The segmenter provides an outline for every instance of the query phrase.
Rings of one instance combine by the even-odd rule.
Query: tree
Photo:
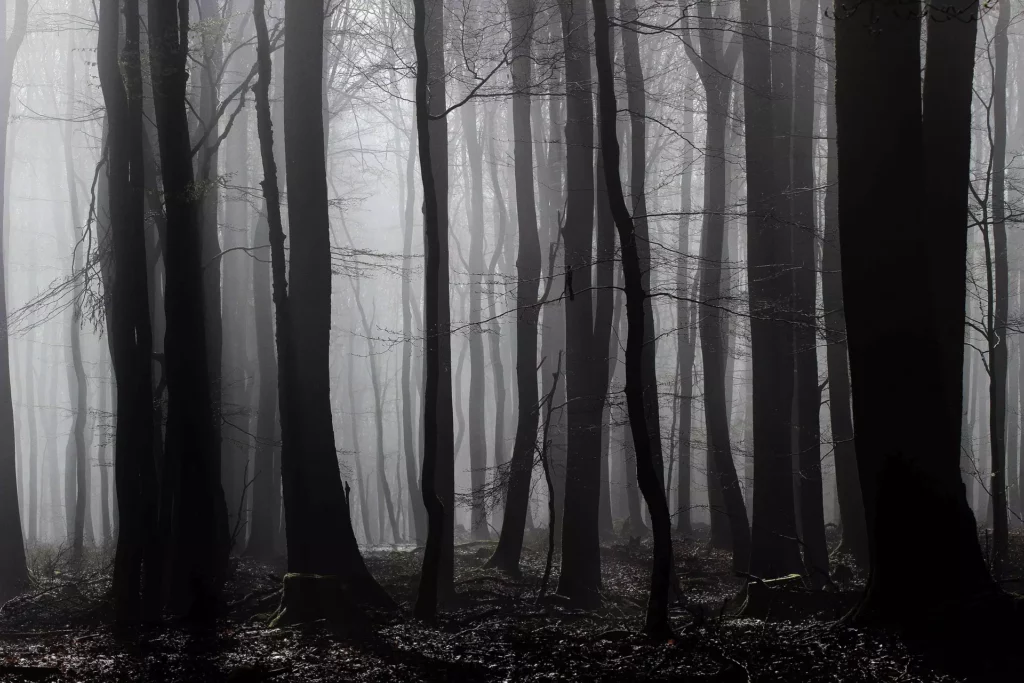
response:
[[[866,594],[853,616],[857,622],[940,628],[970,622],[963,618],[972,598],[994,594],[993,584],[985,565],[959,473],[967,231],[967,194],[970,153],[970,117],[977,20],[974,3],[959,2],[946,13],[934,7],[929,12],[923,88],[920,59],[920,25],[880,2],[866,2],[836,20],[836,104],[838,159],[838,214],[842,253],[843,297],[847,323],[854,419],[857,428],[858,464],[869,539],[870,571]],[[920,305],[909,307],[879,306],[893,291]],[[877,239],[884,235],[889,248],[877,249]],[[905,400],[912,390],[916,400]]]
[[[722,290],[721,258],[725,228],[724,213],[726,207],[725,164],[725,139],[731,83],[729,76],[734,71],[739,55],[740,42],[734,37],[726,45],[720,45],[714,28],[724,19],[725,8],[713,16],[709,3],[701,1],[697,6],[699,25],[698,33],[700,52],[698,56],[690,41],[688,31],[684,32],[684,44],[701,80],[708,102],[708,128],[705,147],[705,165],[704,216],[701,243],[702,257],[699,275],[700,300],[708,305],[699,319],[699,327],[705,388],[704,395],[705,414],[708,428],[708,473],[714,472],[723,497],[732,543],[734,569],[746,572],[750,553],[750,529],[741,490],[732,457],[726,403],[725,372],[725,348],[720,301]]]
[[[415,0],[413,33],[416,61],[415,112],[424,203],[424,243],[425,253],[424,326],[426,346],[424,401],[424,439],[421,484],[424,503],[428,517],[428,529],[419,589],[414,613],[417,618],[427,621],[435,620],[439,593],[445,590],[441,585],[448,552],[451,508],[442,497],[446,492],[439,484],[449,460],[454,458],[452,449],[440,453],[449,446],[452,427],[449,399],[445,407],[440,406],[443,388],[445,360],[450,367],[450,351],[446,359],[441,357],[445,347],[441,339],[447,335],[442,309],[447,307],[447,286],[444,290],[444,302],[439,301],[444,275],[441,270],[447,266],[447,249],[440,238],[447,237],[446,201],[441,209],[446,179],[440,184],[436,183],[430,120],[432,104],[428,98],[428,82],[437,70],[430,61],[436,61],[443,46],[440,2],[432,0],[429,13],[426,0]],[[433,60],[429,57],[428,46],[434,54]]]
[[[539,281],[541,276],[541,256],[534,190],[533,134],[531,123],[531,97],[528,89],[532,72],[532,39],[536,8],[533,0],[513,0],[509,9],[511,17],[513,54],[511,66],[513,83],[512,107],[518,236],[516,307],[516,381],[519,399],[517,425],[510,467],[510,475],[499,543],[487,565],[511,572],[518,571],[528,507],[540,408],[537,379],[538,322],[540,309],[538,302]]]
[[[107,164],[111,272],[108,315],[111,353],[116,384],[117,427],[115,438],[115,484],[117,499],[118,532],[112,584],[116,615],[121,622],[158,618],[162,593],[163,565],[157,525],[156,465],[152,458],[154,438],[152,379],[152,347],[145,247],[142,140],[142,79],[139,10],[138,0],[129,0],[125,5],[124,47],[119,59],[117,48],[119,36],[119,9],[116,0],[101,2],[97,56],[98,67],[108,121]]]
[[[227,512],[220,476],[219,430],[214,422],[203,284],[200,196],[196,189],[186,108],[188,46],[187,39],[188,5],[148,0],[150,60],[167,226],[164,249],[166,334],[165,349],[168,402],[166,455],[175,498],[173,532],[171,605],[192,618],[202,620],[212,617],[217,609],[229,551]]]
[[[626,353],[626,396],[631,432],[636,451],[637,480],[650,511],[654,543],[654,562],[644,630],[651,636],[665,638],[672,636],[668,616],[668,602],[672,572],[671,519],[663,483],[657,472],[660,467],[650,430],[652,422],[648,414],[649,407],[645,394],[648,390],[644,362],[644,353],[649,334],[646,329],[650,321],[649,299],[644,286],[640,244],[641,239],[625,204],[619,170],[619,147],[615,129],[616,109],[612,63],[609,46],[609,18],[605,0],[593,0],[595,23],[595,52],[599,85],[601,120],[601,147],[605,162],[604,173],[612,215],[617,229],[622,255],[628,329]],[[644,207],[642,198],[636,202],[635,211]]]
[[[17,592],[26,584],[28,577],[18,497],[16,452],[7,327],[0,332],[0,601]],[[11,35],[6,38],[0,70],[0,182],[6,179],[6,151],[13,68],[19,50],[27,31],[28,0],[16,0],[14,18]],[[5,184],[4,197],[0,199],[0,319],[7,320],[6,281],[2,243],[6,241],[3,221],[7,215],[3,205],[7,193]],[[0,36],[6,36],[6,10],[0,20]]]
[[[814,189],[814,97],[818,0],[800,0],[797,28],[791,146],[791,191],[793,269],[792,281],[795,323],[793,327],[798,438],[799,503],[805,572],[814,586],[821,587],[829,582],[829,563],[824,522],[819,413],[822,398],[818,382],[816,308],[816,269],[815,246],[817,239]]]
[[[836,485],[842,532],[841,549],[850,552],[861,568],[868,568],[868,542],[857,462],[852,418],[845,318],[843,311],[840,244],[838,222],[838,163],[836,143],[835,87],[834,78],[834,19],[823,20],[827,67],[826,78],[826,124],[827,146],[826,189],[824,195],[821,284],[825,326],[826,358],[828,377],[829,411],[836,476]]]
[[[741,19],[747,28],[742,36],[745,135],[745,151],[747,167],[747,280],[751,319],[752,407],[754,463],[753,524],[749,573],[759,578],[770,578],[800,571],[801,563],[797,545],[790,441],[790,432],[793,378],[792,330],[784,314],[791,288],[786,265],[791,262],[791,234],[789,225],[775,219],[777,204],[784,200],[774,164],[775,124],[772,102],[775,96],[774,65],[770,52],[766,1],[741,3]]]

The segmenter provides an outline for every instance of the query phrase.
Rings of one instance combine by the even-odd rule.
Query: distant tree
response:
[[[18,592],[26,584],[28,577],[17,487],[16,447],[9,358],[8,334],[6,324],[0,332],[0,600]],[[28,0],[16,0],[12,31],[5,41],[0,69],[0,181],[5,181],[6,146],[14,62],[27,31]],[[6,215],[3,204],[6,199],[6,189],[0,199],[0,319],[7,319],[5,262],[2,247],[4,230],[3,219]],[[6,10],[0,20],[0,36],[6,36]]]

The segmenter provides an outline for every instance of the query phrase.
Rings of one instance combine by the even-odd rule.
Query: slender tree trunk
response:
[[[696,345],[696,318],[698,307],[691,303],[687,283],[689,279],[688,258],[690,243],[689,234],[690,224],[693,147],[686,145],[683,154],[681,179],[677,266],[676,276],[677,280],[677,337],[676,341],[680,399],[677,405],[678,417],[677,516],[676,533],[684,537],[692,534],[690,511],[692,421],[693,397],[695,388],[694,373]],[[684,131],[692,130],[692,112],[687,103],[684,115]]]
[[[22,590],[28,580],[23,534],[19,509],[16,445],[9,359],[8,333],[6,327],[0,332],[0,601]],[[15,0],[14,22],[11,33],[6,39],[0,71],[0,163],[5,164],[0,170],[0,179],[4,180],[5,187],[0,204],[0,241],[6,243],[6,221],[10,211],[6,204],[7,191],[6,182],[6,150],[13,70],[14,63],[27,30],[28,0]],[[7,319],[5,258],[0,244],[0,319]],[[6,36],[6,11],[0,22],[1,35]]]
[[[847,358],[846,325],[843,309],[838,204],[838,158],[837,154],[834,70],[834,19],[827,19],[822,22],[826,32],[824,41],[827,67],[826,102],[827,165],[824,201],[824,218],[821,287],[824,312],[829,401],[829,413],[836,474],[836,484],[842,530],[841,549],[850,552],[861,568],[869,567],[868,544],[852,420],[849,371]]]
[[[512,454],[506,501],[498,546],[487,565],[511,572],[518,571],[526,520],[529,513],[530,484],[540,411],[537,378],[538,319],[539,315],[538,294],[541,271],[541,256],[534,190],[533,134],[531,123],[531,98],[527,87],[531,80],[532,68],[532,36],[534,28],[535,8],[534,0],[515,0],[510,9],[512,23],[513,43],[516,47],[512,62],[513,94],[512,106],[518,235],[516,306],[516,382],[518,390],[518,419]]]
[[[110,504],[110,464],[107,460],[107,447],[109,438],[105,428],[108,420],[109,400],[109,380],[104,379],[99,385],[99,398],[97,422],[104,420],[99,424],[94,423],[94,429],[99,432],[98,437],[97,460],[99,468],[100,480],[101,528],[103,549],[109,548],[113,539],[111,523]]]
[[[626,207],[619,175],[619,147],[615,129],[615,99],[612,62],[608,43],[609,21],[605,0],[593,0],[595,20],[595,50],[600,88],[601,132],[601,148],[606,162],[605,177],[611,209],[618,232],[622,255],[628,328],[626,354],[626,397],[632,435],[636,450],[638,481],[650,511],[655,545],[650,592],[644,630],[652,636],[664,638],[672,635],[668,617],[668,603],[672,570],[671,518],[663,484],[657,473],[660,464],[650,431],[652,422],[645,395],[645,389],[644,354],[648,333],[645,329],[651,321],[648,296],[644,288],[643,259],[635,224]],[[627,40],[627,53],[634,49],[638,65],[639,49]],[[638,141],[634,127],[634,145]],[[636,205],[644,206],[641,199]]]
[[[24,395],[27,423],[25,429],[27,436],[27,448],[25,456],[25,464],[28,469],[27,484],[28,488],[26,540],[31,545],[38,543],[40,526],[39,517],[41,490],[39,478],[40,467],[44,459],[40,456],[37,443],[37,412],[36,389],[38,378],[33,366],[33,347],[37,342],[34,334],[26,339],[24,358]],[[50,503],[55,513],[59,503],[64,510],[64,528],[70,533],[72,526],[67,525],[71,520],[66,509],[68,502],[65,495],[65,500],[52,499]],[[57,538],[58,543],[66,543],[69,533]],[[56,384],[56,362],[51,370]],[[56,460],[51,464],[56,474],[58,467]]]
[[[430,113],[444,107],[443,80],[429,93],[429,80],[443,75],[443,22],[441,2],[437,0],[414,0],[414,35],[416,60],[415,111],[424,202],[424,246],[425,252],[424,327],[426,347],[426,364],[424,398],[424,442],[421,487],[428,518],[428,532],[418,593],[414,613],[417,618],[427,621],[435,620],[439,593],[443,596],[451,586],[447,580],[453,559],[453,508],[448,493],[449,479],[454,476],[450,388],[450,336],[445,315],[448,307],[447,261],[447,137],[444,130],[431,130]],[[432,141],[439,133],[444,134],[441,142]],[[432,159],[439,152],[444,153],[439,160]]]
[[[1011,9],[1009,0],[999,0],[997,21],[993,43],[994,50],[993,99],[991,107],[993,138],[990,163],[992,171],[992,220],[995,254],[995,310],[992,322],[994,344],[991,349],[990,414],[991,449],[991,479],[989,485],[992,497],[993,521],[992,573],[997,578],[1002,575],[1008,552],[1008,533],[1006,475],[1006,439],[1009,288],[1007,234],[1005,220],[1005,196],[1007,116],[1006,91],[1009,38],[1008,33]]]
[[[821,392],[818,385],[817,344],[816,273],[815,246],[816,242],[814,180],[814,97],[818,0],[801,0],[797,28],[795,67],[792,154],[793,278],[796,324],[793,328],[795,352],[798,436],[799,491],[804,567],[814,586],[821,587],[830,581],[827,543],[825,537],[819,415],[821,403]]]

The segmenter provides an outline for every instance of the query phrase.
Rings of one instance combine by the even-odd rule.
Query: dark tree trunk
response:
[[[645,395],[645,381],[644,354],[648,333],[645,329],[651,321],[649,299],[644,288],[643,261],[636,228],[625,204],[619,172],[619,147],[615,129],[616,107],[613,79],[613,69],[609,46],[609,20],[605,0],[593,0],[595,23],[595,50],[599,83],[601,119],[601,147],[606,163],[604,170],[610,205],[620,240],[625,289],[628,328],[626,354],[626,398],[636,456],[638,481],[650,511],[654,538],[654,559],[649,600],[644,629],[651,636],[664,638],[672,635],[668,617],[668,603],[672,570],[671,519],[662,479],[657,475],[660,464],[650,431],[652,422]],[[635,47],[638,67],[639,48],[624,38],[627,53]],[[634,127],[634,144],[638,141]]]
[[[594,231],[594,191],[593,124],[594,120],[587,4],[582,0],[560,0],[565,53],[566,112],[566,204],[563,234],[566,281],[565,285],[566,389],[568,444],[562,538],[562,563],[557,592],[583,608],[600,604],[601,566],[598,525],[600,494],[600,423],[604,398],[597,392],[603,372],[603,352],[598,352],[595,344],[593,298],[591,291]]]
[[[166,280],[165,306],[167,327],[165,349],[168,402],[166,458],[176,463],[174,544],[171,604],[195,619],[211,618],[218,606],[227,563],[229,540],[226,505],[220,479],[219,430],[214,422],[209,348],[202,262],[202,225],[199,200],[196,196],[186,108],[187,63],[188,46],[186,41],[187,5],[150,0],[148,13],[151,68],[167,223],[165,252]]]
[[[790,282],[786,265],[790,260],[790,227],[773,216],[778,204],[782,203],[781,183],[774,169],[773,70],[766,1],[741,3],[741,19],[750,28],[743,36],[744,115],[746,120],[747,197],[748,292],[751,315],[752,405],[754,463],[753,524],[750,573],[764,579],[801,571],[800,551],[796,541],[796,524],[791,473],[790,418],[793,383],[792,330],[783,313],[788,305]]]
[[[893,13],[881,2],[870,2],[836,18],[836,103],[839,171],[838,178],[843,291],[848,330],[854,419],[857,426],[858,464],[864,498],[871,563],[866,595],[854,615],[857,622],[937,628],[970,623],[964,616],[970,600],[993,590],[959,475],[961,380],[964,351],[965,276],[972,86],[977,23],[972,5],[958,4],[966,10],[962,20],[950,20],[938,9],[929,21],[924,88],[921,83],[920,24]],[[910,299],[933,304],[907,308],[878,307],[893,290]],[[891,353],[896,346],[914,349],[912,354]],[[889,247],[880,251],[877,240],[884,234]],[[921,202],[906,202],[908,196],[920,197]]]
[[[828,548],[825,537],[819,415],[821,403],[821,392],[818,386],[815,246],[816,242],[814,180],[814,122],[815,108],[814,97],[818,0],[801,0],[796,43],[792,148],[793,279],[795,314],[794,333],[797,406],[800,513],[805,571],[814,586],[821,587],[829,582]]]
[[[115,485],[117,500],[117,542],[112,587],[118,621],[153,620],[159,615],[163,573],[157,526],[157,496],[153,441],[151,357],[152,347],[146,262],[142,141],[142,80],[138,0],[125,3],[124,51],[118,56],[118,2],[105,0],[102,4],[97,59],[110,130],[107,151],[108,198],[112,261],[108,318],[116,387]],[[118,62],[124,65],[123,77]]]
[[[1011,10],[1009,0],[999,0],[999,8],[993,43],[994,51],[993,98],[991,106],[992,122],[991,176],[992,182],[992,227],[995,255],[995,312],[990,318],[992,340],[990,362],[991,376],[990,387],[991,478],[989,484],[992,498],[993,532],[992,559],[992,574],[998,578],[1002,575],[1008,551],[1008,533],[1006,475],[1006,428],[1009,290],[1007,235],[1005,216],[1007,109],[1006,97],[1008,48],[1009,44],[1008,32]]]
[[[448,306],[447,267],[447,140],[445,130],[431,130],[430,114],[443,106],[443,22],[441,2],[437,0],[415,0],[413,33],[416,58],[415,111],[424,202],[424,245],[425,255],[424,328],[426,347],[424,403],[424,440],[421,484],[424,503],[428,516],[428,531],[419,588],[414,613],[417,618],[427,621],[435,620],[439,593],[443,596],[452,588],[450,580],[453,567],[453,509],[448,487],[454,474],[454,462],[450,384],[450,337],[446,315]],[[430,94],[429,82],[436,77],[442,78]],[[440,132],[444,139],[439,142],[433,140]],[[444,153],[439,160],[432,159],[437,152]]]
[[[487,565],[511,572],[518,571],[529,502],[530,486],[540,409],[537,378],[538,319],[539,315],[538,294],[541,271],[541,257],[534,191],[533,134],[531,123],[531,98],[527,87],[531,80],[532,66],[532,36],[534,25],[535,9],[534,0],[515,0],[510,8],[512,22],[513,44],[517,47],[512,60],[513,97],[512,106],[518,235],[516,306],[516,376],[518,391],[518,419],[511,461],[506,502],[498,546]]]
[[[822,250],[822,268],[821,283],[825,325],[826,355],[828,375],[829,411],[836,476],[836,484],[842,531],[841,549],[851,553],[861,569],[869,566],[868,541],[857,461],[852,418],[845,318],[843,308],[838,203],[838,159],[837,155],[834,68],[834,19],[824,20],[827,71],[826,97],[827,161]]]
[[[6,327],[0,332],[0,600],[9,597],[22,589],[28,580],[23,533],[20,517],[14,421],[9,358],[8,334]],[[7,196],[6,179],[6,150],[13,66],[27,29],[28,0],[16,0],[12,31],[5,42],[0,70],[0,165],[0,180],[4,180],[5,187],[0,202],[0,242],[6,242],[6,228],[3,223],[10,213],[4,205]],[[7,320],[5,259],[2,246],[0,246],[0,319]],[[6,36],[6,11],[0,22],[1,35]]]

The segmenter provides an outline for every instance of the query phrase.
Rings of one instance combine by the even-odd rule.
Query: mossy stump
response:
[[[280,604],[269,624],[273,628],[323,620],[334,627],[339,627],[349,632],[364,632],[369,629],[369,621],[365,613],[347,594],[349,589],[340,576],[294,573],[288,573],[283,578],[283,590]]]

